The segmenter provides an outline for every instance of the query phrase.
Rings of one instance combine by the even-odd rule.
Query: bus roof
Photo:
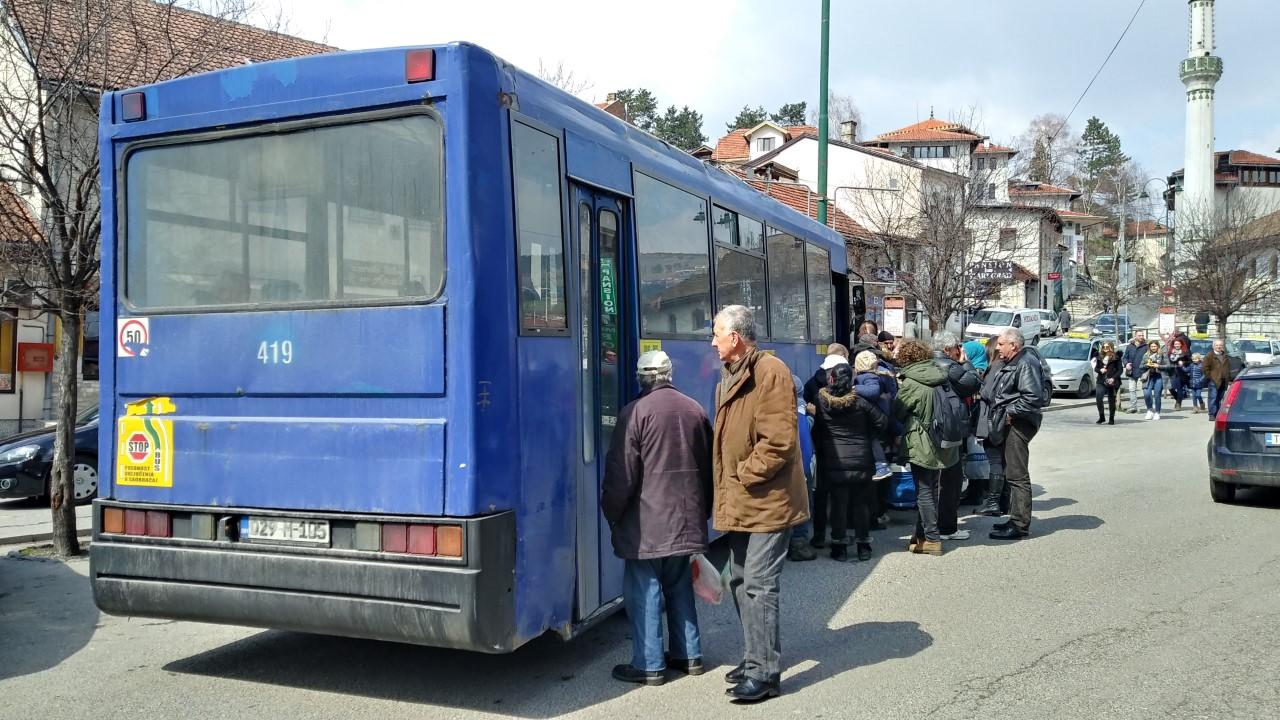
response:
[[[514,66],[486,50],[470,43],[455,42],[450,44],[339,52],[243,65],[103,95],[102,133],[116,139],[282,120],[297,116],[349,112],[363,107],[384,106],[445,96],[459,88],[463,78],[496,72],[501,89],[512,96],[510,104],[522,114],[557,127],[563,127],[585,141],[630,158],[635,169],[687,188],[779,229],[821,244],[829,250],[832,268],[841,273],[847,268],[844,238],[837,231],[757,191],[736,178]],[[405,52],[426,47],[436,50],[436,80],[410,85],[405,81]],[[146,120],[125,124],[120,97],[140,90],[146,98]],[[575,174],[575,159],[570,155],[568,173]]]

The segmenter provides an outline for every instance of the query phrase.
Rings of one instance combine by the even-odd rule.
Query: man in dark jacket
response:
[[[1014,540],[1028,536],[1031,517],[1031,495],[1029,469],[1029,444],[1039,430],[1045,398],[1044,378],[1041,363],[1023,348],[1023,336],[1016,330],[1008,329],[997,338],[997,354],[1004,364],[994,374],[990,373],[982,391],[983,406],[979,423],[979,434],[1000,449],[1004,478],[1010,492],[1010,518],[1008,522],[997,524],[989,536],[993,539]]]
[[[946,371],[951,389],[963,400],[973,397],[981,390],[982,382],[973,366],[966,361],[961,342],[953,333],[943,332],[935,340],[934,362]],[[969,530],[958,529],[958,512],[963,481],[963,450],[957,462],[942,470],[938,512],[938,532],[942,540],[967,540],[970,536]]]
[[[1208,405],[1209,417],[1211,421],[1215,420],[1219,408],[1228,386],[1234,375],[1229,356],[1225,351],[1225,344],[1223,340],[1217,339],[1212,342],[1212,351],[1204,356],[1202,366],[1209,397]]]
[[[690,555],[706,551],[712,482],[711,427],[703,407],[671,386],[671,361],[664,351],[642,353],[636,371],[642,395],[623,409],[608,452],[600,504],[611,529],[615,555],[625,560],[624,597],[632,627],[633,655],[631,663],[615,666],[612,677],[627,682],[650,685],[663,685],[667,665],[692,675],[702,674],[700,640],[692,585]],[[669,662],[664,656],[662,616],[664,605],[671,642]]]
[[[1142,394],[1141,376],[1143,372],[1141,361],[1147,347],[1145,332],[1141,330],[1135,330],[1131,342],[1125,346],[1121,359],[1125,381],[1128,390],[1129,400],[1129,406],[1128,413],[1133,414],[1139,412],[1139,404]]]

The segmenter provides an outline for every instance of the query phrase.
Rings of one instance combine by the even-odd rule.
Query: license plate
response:
[[[1268,447],[1275,447],[1280,446],[1280,433],[1269,433],[1265,433],[1264,443]]]
[[[251,541],[257,541],[324,546],[330,546],[329,524],[327,520],[303,519],[276,517],[252,516],[242,519],[241,524],[242,538]]]

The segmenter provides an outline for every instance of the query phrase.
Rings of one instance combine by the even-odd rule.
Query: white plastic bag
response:
[[[724,589],[721,580],[721,574],[709,560],[702,554],[694,554],[690,559],[693,588],[696,595],[709,604],[721,604]]]

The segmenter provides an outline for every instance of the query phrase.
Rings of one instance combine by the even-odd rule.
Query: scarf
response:
[[[719,396],[729,391],[741,378],[745,372],[749,371],[751,360],[758,351],[756,347],[751,346],[743,356],[736,361],[725,364],[722,369]]]

